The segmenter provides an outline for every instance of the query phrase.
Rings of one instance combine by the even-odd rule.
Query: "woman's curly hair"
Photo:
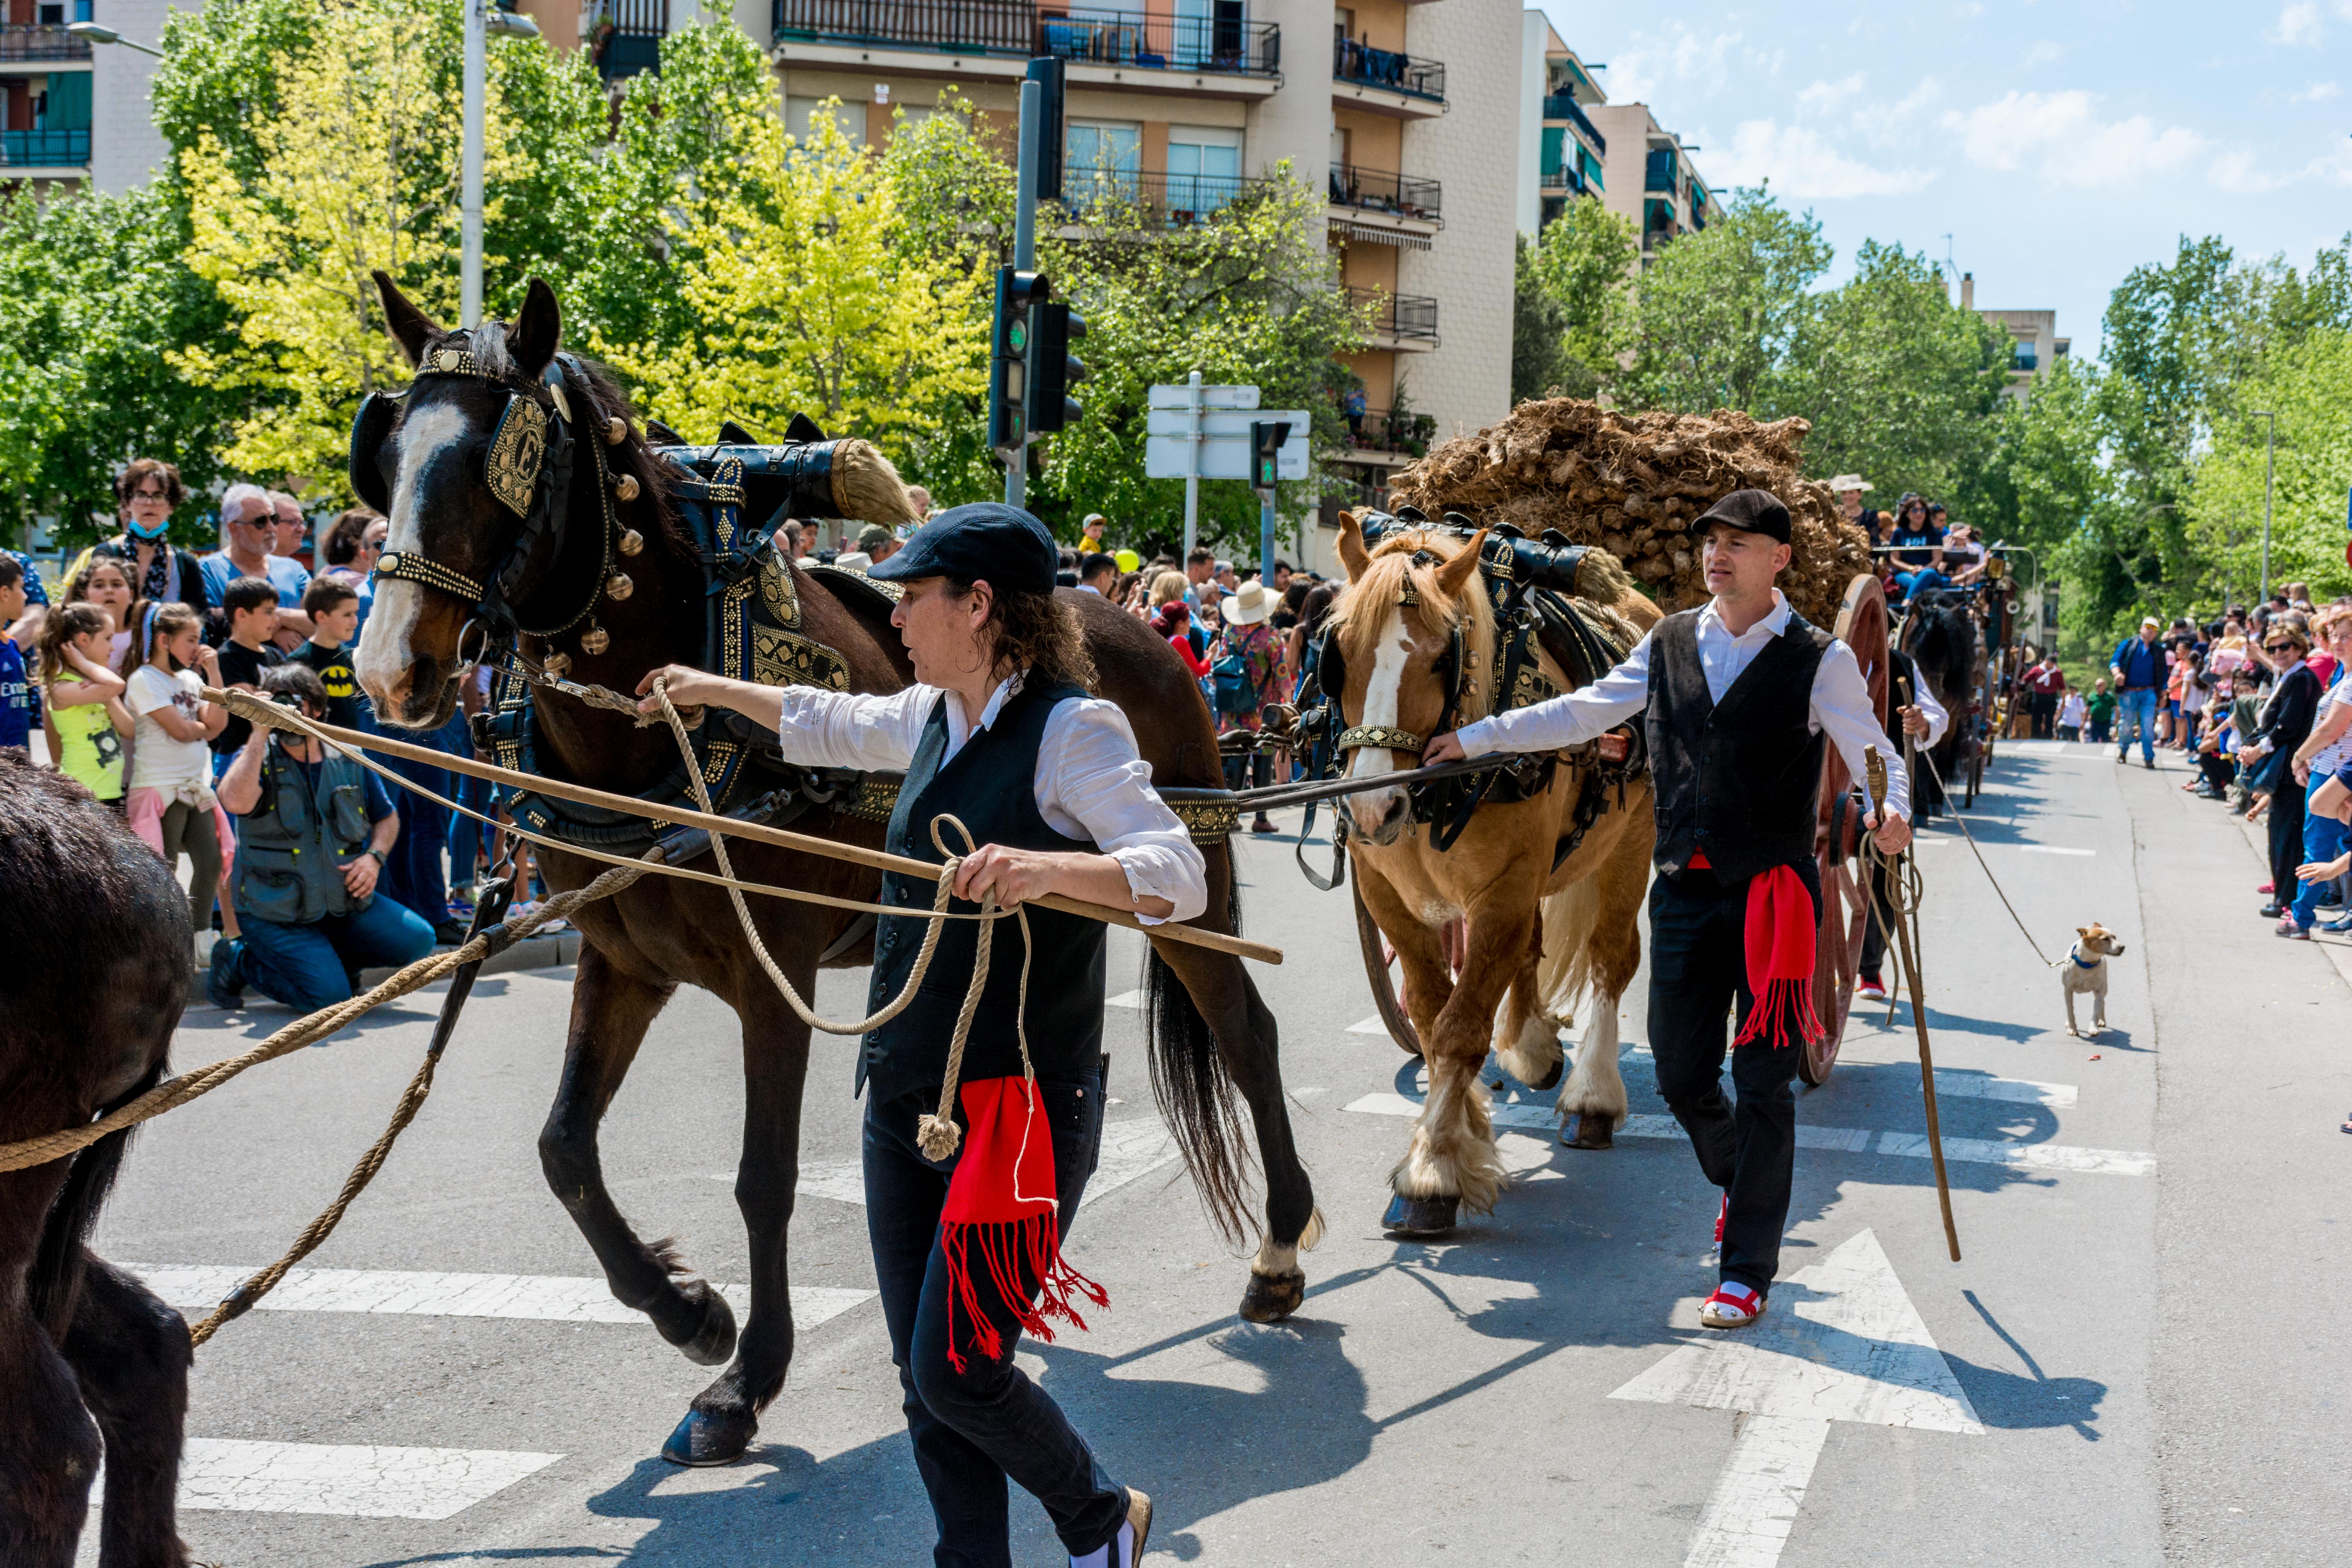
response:
[[[998,667],[1029,670],[1031,679],[1047,686],[1074,685],[1092,693],[1097,689],[1097,675],[1076,611],[1051,593],[1001,589],[992,582],[991,611],[982,630],[992,636]],[[948,588],[960,596],[971,593],[973,582],[948,576]]]

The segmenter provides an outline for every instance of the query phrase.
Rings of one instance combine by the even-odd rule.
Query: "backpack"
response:
[[[1228,651],[1220,655],[1211,665],[1209,682],[1214,711],[1221,715],[1234,716],[1246,715],[1255,710],[1255,702],[1245,656],[1239,652]]]

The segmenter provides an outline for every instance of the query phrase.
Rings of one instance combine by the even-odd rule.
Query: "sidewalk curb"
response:
[[[556,934],[533,936],[483,962],[479,973],[485,976],[509,973],[550,971],[577,963],[582,940],[576,931],[567,931]],[[186,1013],[217,1013],[224,1010],[213,1006],[205,991],[206,972],[200,968],[192,976]],[[371,987],[391,977],[397,971],[387,966],[363,970],[361,978],[362,985]],[[268,1008],[278,1005],[259,998],[258,994],[248,992],[248,998]]]

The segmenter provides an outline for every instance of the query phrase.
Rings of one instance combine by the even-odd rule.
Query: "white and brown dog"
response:
[[[2124,945],[2096,921],[2078,931],[2078,938],[2061,966],[2063,992],[2069,1036],[2082,1036],[2074,1012],[2076,994],[2088,993],[2093,997],[2093,1035],[2105,1028],[2105,1008],[2108,984],[2108,958],[2124,952]]]

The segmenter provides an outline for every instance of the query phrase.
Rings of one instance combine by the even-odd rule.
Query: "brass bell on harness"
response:
[[[632,502],[638,498],[640,491],[639,482],[634,475],[624,473],[618,479],[614,486],[615,498],[624,503]]]
[[[627,422],[620,416],[615,416],[608,417],[604,432],[604,438],[608,445],[618,446],[625,440],[628,431]]]
[[[569,672],[572,663],[570,656],[560,651],[550,653],[541,662],[541,669],[548,676],[560,679]]]
[[[580,634],[579,643],[583,652],[593,657],[604,654],[610,646],[610,635],[600,626],[592,623],[588,629]]]
[[[616,547],[624,556],[634,557],[640,553],[644,547],[644,537],[635,529],[625,529],[616,542]]]
[[[635,590],[633,581],[626,574],[615,571],[606,579],[604,590],[607,597],[615,602],[625,601]]]

